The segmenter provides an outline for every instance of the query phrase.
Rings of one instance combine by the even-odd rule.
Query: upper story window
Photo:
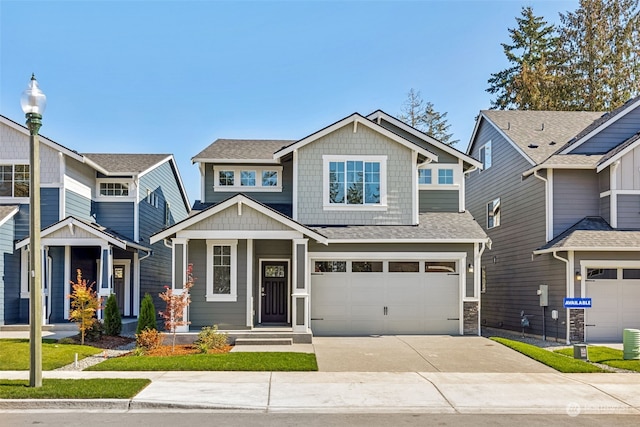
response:
[[[482,162],[483,166],[483,170],[485,170],[491,167],[492,165],[492,142],[488,141],[485,145],[480,148],[480,161]]]
[[[0,197],[29,197],[30,173],[30,168],[28,164],[0,164]]]
[[[100,196],[114,196],[116,197],[129,196],[129,187],[127,183],[119,182],[101,182],[100,185]]]
[[[340,209],[350,208],[367,209],[386,208],[386,156],[338,156],[326,155],[322,157],[324,162],[323,191],[324,210],[335,208]]]
[[[157,194],[149,189],[147,189],[147,195],[146,199],[147,203],[148,203],[156,208],[158,208],[158,198]]]
[[[462,174],[459,165],[453,164],[429,164],[428,166],[418,169],[418,183],[420,189],[439,190],[451,190],[456,188],[452,188],[460,183]]]
[[[487,204],[487,227],[488,229],[496,227],[500,225],[501,219],[501,203],[500,198],[497,198]]]
[[[214,191],[282,191],[282,166],[246,167],[227,167],[229,166],[222,167],[214,166]]]

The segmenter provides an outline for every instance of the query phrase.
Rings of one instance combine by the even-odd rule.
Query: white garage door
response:
[[[311,279],[311,327],[314,335],[428,334],[460,334],[460,280],[455,261],[442,262],[420,261],[323,261],[314,261],[314,272]]]
[[[587,269],[586,286],[587,297],[592,298],[592,307],[585,310],[586,340],[590,342],[621,342],[624,328],[631,328],[636,329],[640,328],[640,269]]]

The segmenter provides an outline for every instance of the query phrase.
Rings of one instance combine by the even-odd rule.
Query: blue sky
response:
[[[171,153],[175,156],[191,203],[200,197],[199,172],[190,159],[217,138],[299,139],[352,113],[367,114],[379,108],[394,116],[400,113],[407,92],[413,87],[440,112],[445,112],[459,149],[465,151],[479,110],[490,108],[491,95],[485,91],[490,74],[508,67],[500,43],[509,42],[507,28],[515,28],[522,6],[529,6],[551,23],[559,23],[558,13],[576,10],[579,0],[371,1],[146,1],[140,0],[104,1],[74,0],[62,1],[0,0],[0,114],[24,124],[19,98],[33,71],[48,99],[41,133],[78,152]]]

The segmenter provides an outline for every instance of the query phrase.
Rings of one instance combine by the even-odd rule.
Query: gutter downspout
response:
[[[552,209],[551,202],[547,200],[549,195],[549,181],[547,178],[543,177],[538,174],[539,170],[540,169],[536,169],[532,175],[541,180],[545,183],[545,212],[546,234],[545,238],[547,242],[551,240],[551,235],[550,230],[551,226],[550,221],[551,223],[551,217],[550,213]]]
[[[139,262],[153,255],[153,250],[148,250],[150,251],[144,251],[148,253],[144,256],[140,258],[138,258],[138,262]],[[139,251],[142,251],[140,248]]]
[[[566,297],[572,297],[573,295],[571,283],[572,262],[569,258],[565,259],[557,255],[557,251],[553,251],[552,254],[554,258],[560,260],[566,264],[566,272],[565,276],[566,284]],[[567,308],[566,311],[566,345],[570,344],[570,309]]]
[[[474,261],[474,284],[478,299],[478,336],[481,336],[481,296],[481,272],[482,264],[481,259],[488,243],[482,242],[481,247],[477,254],[476,258]]]

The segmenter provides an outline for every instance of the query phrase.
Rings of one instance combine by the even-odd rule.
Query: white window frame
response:
[[[444,163],[442,164],[430,164],[427,166],[418,168],[418,170],[431,170],[431,184],[423,184],[419,183],[419,177],[418,180],[418,185],[420,190],[451,190],[460,189],[462,180],[462,170],[459,164],[449,163]],[[439,184],[439,170],[453,170],[453,184]]]
[[[137,190],[134,182],[132,179],[112,178],[98,178],[96,182],[96,199],[104,201],[135,201],[136,195]],[[101,195],[101,184],[106,184],[108,183],[115,183],[126,184],[128,187],[128,196],[119,196]]]
[[[22,197],[18,197],[14,196],[15,186],[15,166],[29,166],[29,173],[31,173],[31,169],[29,160],[10,160],[2,159],[0,161],[0,165],[5,166],[12,166],[12,179],[11,183],[12,187],[12,196],[0,196],[0,201],[21,202],[28,202],[30,200],[30,196]],[[31,192],[30,181],[29,182],[29,192]]]
[[[146,199],[147,203],[155,207],[156,208],[158,208],[158,197],[154,190],[147,189],[147,195]]]
[[[206,266],[207,270],[206,279],[206,302],[237,302],[237,240],[206,240],[207,250],[207,257]],[[231,261],[230,270],[230,294],[214,294],[213,290],[214,286],[213,265],[213,250],[214,246],[230,246],[230,255]]]
[[[492,165],[493,152],[492,147],[492,141],[490,140],[481,147],[480,146],[479,154],[480,160],[483,165],[483,170],[489,169]],[[486,155],[487,151],[489,152],[489,156]]]
[[[213,192],[245,192],[249,191],[254,192],[282,192],[282,175],[283,167],[274,165],[264,166],[234,166],[219,165],[213,166],[214,180]],[[277,175],[277,186],[262,186],[262,174],[266,171],[274,171]],[[220,185],[219,174],[222,171],[228,171],[233,172],[234,178],[234,186]],[[241,175],[243,171],[255,172],[255,186],[241,185]]]
[[[387,161],[388,157],[385,155],[371,155],[367,156],[355,155],[322,155],[323,163],[323,209],[327,211],[387,211]],[[340,204],[330,203],[330,193],[329,189],[330,179],[329,167],[331,162],[346,162],[349,161],[359,161],[373,163],[377,162],[380,166],[380,203],[372,204]]]
[[[501,224],[501,197],[497,197],[486,203],[486,223],[487,229],[492,229],[500,226]],[[496,216],[495,215],[493,216],[494,220],[492,226],[489,226],[489,207],[490,205],[494,206],[496,201],[497,201],[500,208],[500,214],[496,217],[498,218],[497,225],[495,220]],[[495,208],[493,210],[495,213]]]

